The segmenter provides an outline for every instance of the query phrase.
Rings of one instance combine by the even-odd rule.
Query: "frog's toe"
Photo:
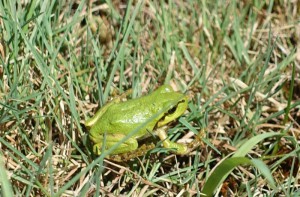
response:
[[[202,142],[202,139],[205,134],[205,131],[202,129],[196,136],[195,134],[195,139],[190,143],[188,145],[189,151],[190,149],[189,153],[190,152],[194,150],[200,146]]]

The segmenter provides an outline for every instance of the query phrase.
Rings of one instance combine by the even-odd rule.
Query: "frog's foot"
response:
[[[189,153],[198,147],[200,147],[199,146],[201,142],[201,136],[203,136],[204,132],[205,131],[200,131],[195,140],[194,139],[191,143],[187,144],[178,143],[170,141],[167,137],[166,131],[166,127],[162,127],[162,128],[157,129],[156,133],[162,141],[163,146],[166,148],[172,148],[174,153],[180,155],[184,155]]]
[[[143,144],[142,146],[135,150],[130,152],[114,155],[109,156],[108,159],[119,162],[123,162],[131,160],[131,159],[145,155],[148,151],[153,149],[156,146],[152,143],[150,144]]]
[[[191,142],[187,144],[187,149],[186,153],[189,153],[193,151],[200,146],[202,142],[201,138],[205,135],[205,132],[203,128],[198,134],[199,135],[195,135],[195,139]]]

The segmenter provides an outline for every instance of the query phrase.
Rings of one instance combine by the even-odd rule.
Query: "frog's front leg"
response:
[[[199,139],[197,135],[197,139],[194,140],[194,141],[187,145],[186,144],[182,144],[170,141],[168,138],[166,131],[167,131],[167,126],[162,126],[164,127],[158,128],[156,131],[156,133],[159,137],[161,141],[162,139],[162,143],[165,148],[169,148],[176,149],[172,152],[174,152],[181,155],[186,154],[190,152],[200,145],[200,137]]]
[[[98,155],[100,155],[102,150],[103,150],[102,146],[105,145],[104,151],[109,149],[125,137],[127,136],[123,134],[107,134],[105,137],[105,142],[104,139],[104,135],[100,135],[96,137],[90,136],[91,139],[94,143],[93,148],[93,152]],[[129,138],[129,139],[122,143],[115,149],[109,154],[117,154],[129,152],[137,149],[138,147],[138,143],[136,139],[134,138]]]

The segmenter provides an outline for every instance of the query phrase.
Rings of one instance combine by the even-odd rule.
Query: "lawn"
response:
[[[202,196],[300,196],[299,140],[300,127],[300,2],[290,0],[219,1],[215,0],[159,1],[136,0],[118,1],[75,0],[71,1],[45,0],[41,1],[5,0],[0,2],[0,191],[3,196]],[[150,94],[165,83],[189,101],[181,116],[175,118],[163,128],[157,125],[181,103],[174,99],[168,101],[172,108],[163,107],[148,116],[139,115],[144,121],[140,127],[155,123],[155,129],[148,129],[139,140],[139,148],[133,152],[109,156],[120,144],[140,131],[139,127],[129,127],[133,130],[124,134],[125,126],[112,126],[115,133],[126,138],[118,137],[118,144],[98,155],[93,152],[86,121],[107,103],[117,106],[114,102],[119,99],[124,102]],[[124,109],[126,105],[131,107],[130,114],[142,114],[153,105],[159,105],[170,96],[162,94],[143,102],[134,101],[111,110],[112,120],[135,122]],[[188,145],[197,141],[197,146],[189,152],[175,155],[174,149],[163,146],[164,142],[156,134],[164,128],[170,141]],[[101,143],[107,144],[110,132],[102,131]]]

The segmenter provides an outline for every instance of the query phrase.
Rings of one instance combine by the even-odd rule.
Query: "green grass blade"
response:
[[[216,168],[215,168],[209,177],[204,186],[202,191],[200,192],[205,196],[213,196],[214,193],[221,183],[225,180],[235,167],[237,167],[241,165],[252,165],[258,169],[265,177],[272,188],[274,189],[276,188],[274,179],[273,178],[271,172],[266,164],[262,162],[263,161],[257,159],[253,159],[251,160],[245,157],[234,157],[223,160]]]
[[[266,138],[278,136],[283,136],[284,134],[272,132],[270,133],[264,133],[251,138],[251,139],[248,140],[239,148],[238,149],[232,157],[242,157],[249,153],[254,146],[258,143]]]
[[[232,170],[236,167],[241,166],[239,165],[251,164],[251,160],[247,158],[243,157],[236,157],[234,158],[229,158],[222,161],[212,172],[205,184],[201,192],[201,193],[205,195],[202,196],[212,196],[215,191],[220,184],[224,181]]]
[[[0,189],[2,192],[2,196],[5,197],[9,197],[14,196],[12,191],[12,187],[8,178],[8,174],[7,176],[6,170],[3,163],[3,158],[1,154],[0,155]]]
[[[267,180],[270,186],[274,189],[276,189],[275,181],[274,181],[273,177],[269,168],[262,160],[256,159],[252,159],[251,161],[253,166],[255,166],[264,176]]]

